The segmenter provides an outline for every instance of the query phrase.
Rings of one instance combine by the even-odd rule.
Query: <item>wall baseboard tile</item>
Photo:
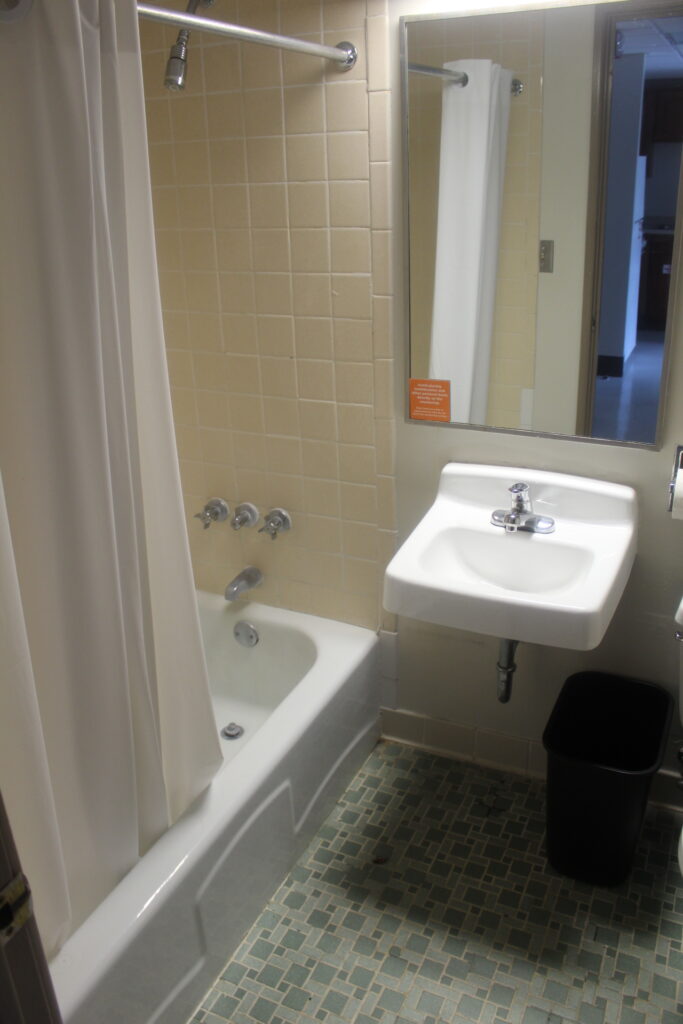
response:
[[[381,629],[378,633],[379,641],[379,669],[381,689],[381,697],[382,705],[388,709],[395,706],[397,697],[398,661],[398,633]]]
[[[498,732],[436,719],[401,709],[382,707],[380,724],[382,740],[399,742],[444,757],[542,779],[546,776],[546,754],[541,742],[512,736]],[[650,794],[650,803],[683,811],[683,789],[678,787],[679,774],[661,769],[654,777]]]
[[[381,712],[381,733],[383,738],[409,744],[447,757],[532,776],[545,777],[545,757],[541,745],[532,741],[494,731],[432,718],[405,710],[382,707]]]

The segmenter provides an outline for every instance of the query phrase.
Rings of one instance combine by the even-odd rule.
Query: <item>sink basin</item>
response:
[[[580,650],[595,648],[601,642],[626,584],[635,554],[637,515],[636,495],[632,488],[603,481],[531,469],[450,463],[442,472],[435,502],[387,566],[384,591],[385,608],[411,618],[504,638]],[[492,510],[510,507],[509,486],[520,481],[527,482],[534,512],[555,519],[554,533],[508,532],[490,522]]]

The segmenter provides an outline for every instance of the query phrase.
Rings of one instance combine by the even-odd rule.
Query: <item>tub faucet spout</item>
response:
[[[228,601],[235,601],[240,594],[260,585],[263,581],[263,573],[257,568],[253,566],[248,566],[237,575],[227,586],[225,592],[225,599]]]

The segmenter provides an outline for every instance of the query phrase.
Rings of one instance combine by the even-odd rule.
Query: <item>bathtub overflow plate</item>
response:
[[[223,738],[232,740],[240,738],[244,732],[244,728],[236,723],[232,722],[221,729],[221,735]]]
[[[259,635],[255,627],[251,624],[244,620],[240,620],[234,627],[233,632],[237,642],[246,647],[254,647],[259,641]]]

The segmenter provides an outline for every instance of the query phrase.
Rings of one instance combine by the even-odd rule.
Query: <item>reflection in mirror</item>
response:
[[[657,6],[603,5],[464,17],[405,19],[403,57],[407,121],[405,135],[409,193],[410,412],[411,418],[650,444],[655,443],[662,396],[683,130],[683,18]]]

